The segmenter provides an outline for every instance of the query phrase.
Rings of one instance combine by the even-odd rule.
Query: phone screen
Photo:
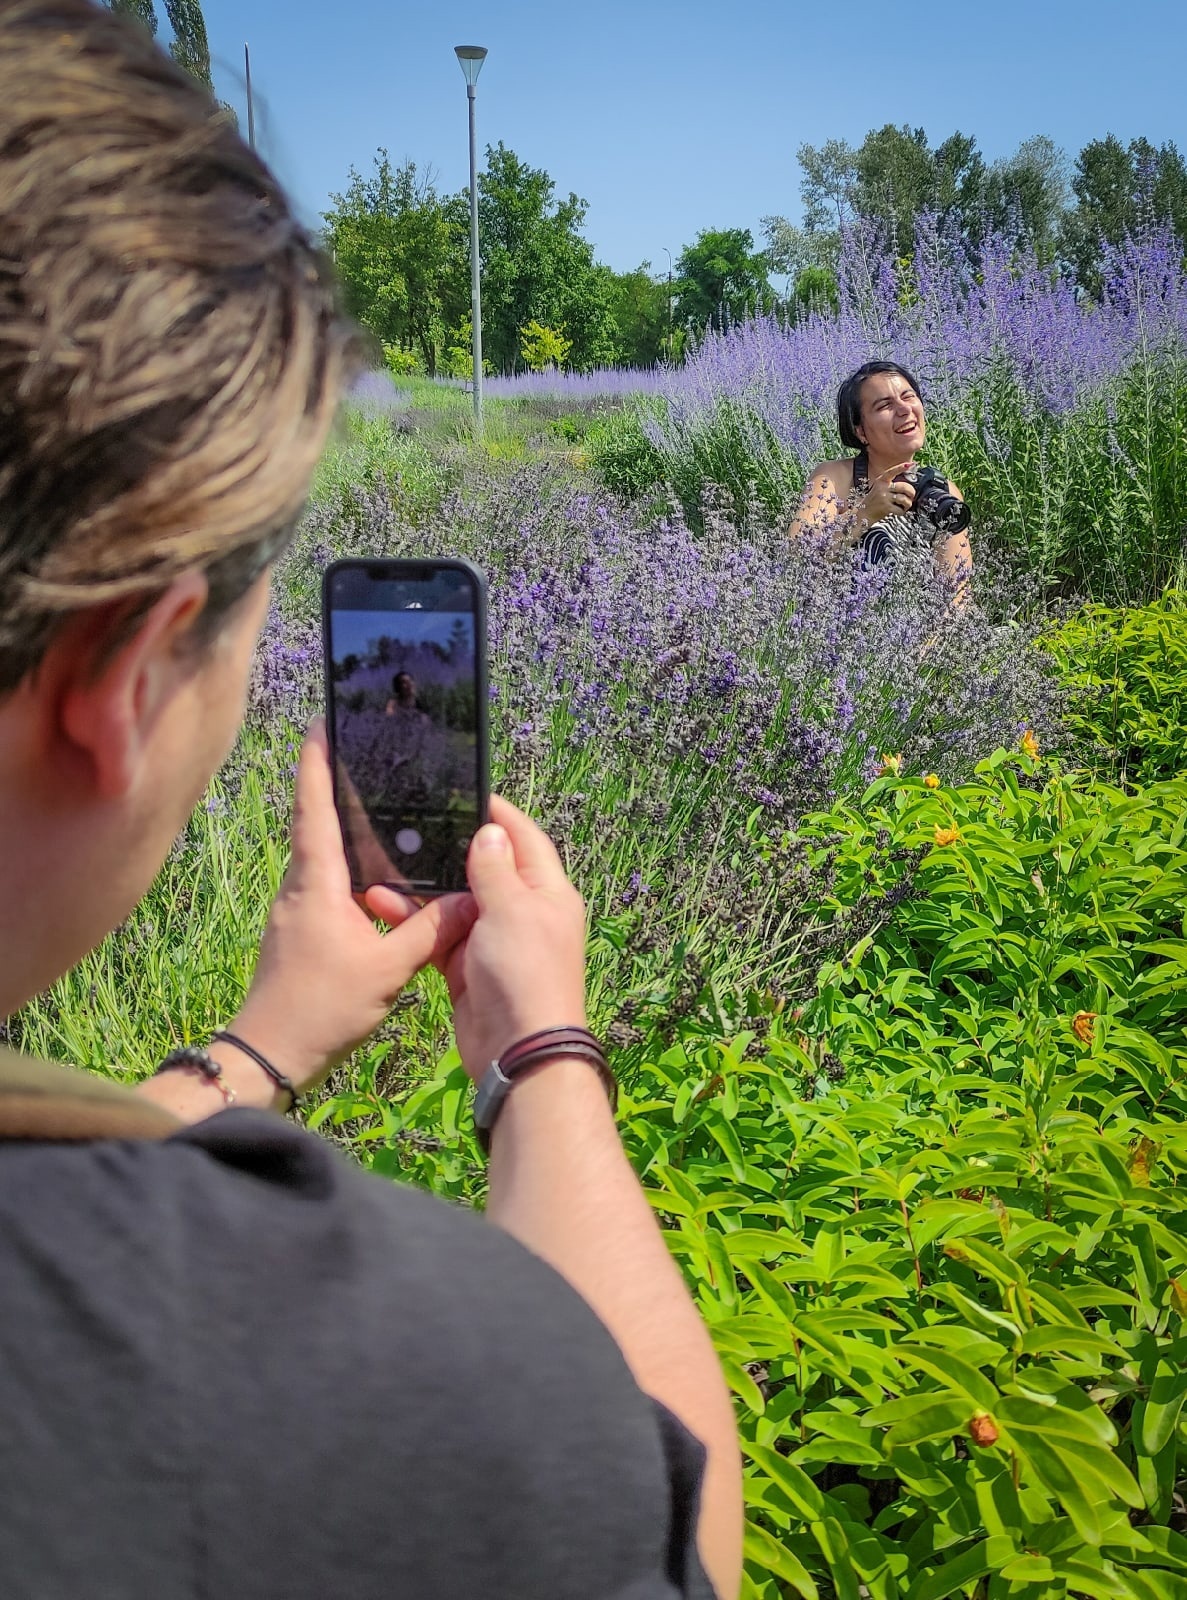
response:
[[[477,570],[460,561],[349,561],[336,563],[325,574],[324,607],[328,723],[336,802],[355,889],[383,883],[419,897],[466,888],[465,858],[472,835],[486,819],[488,801],[484,583]]]

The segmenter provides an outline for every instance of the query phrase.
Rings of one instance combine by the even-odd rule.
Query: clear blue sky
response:
[[[260,147],[314,222],[354,165],[367,170],[377,146],[433,167],[446,191],[467,182],[466,87],[452,52],[455,43],[483,43],[491,51],[478,84],[479,143],[502,141],[589,202],[587,231],[599,258],[622,270],[648,259],[658,272],[704,227],[751,227],[770,212],[799,216],[798,145],[840,136],[855,142],[886,121],[924,126],[935,143],[956,128],[975,135],[988,159],[1007,154],[1025,137],[1045,132],[1073,156],[1086,140],[1108,133],[1187,145],[1187,23],[1181,1],[1023,0],[826,4],[816,0],[683,0],[500,0],[494,5],[465,0],[204,0],[218,91],[243,112],[243,42],[250,41]]]

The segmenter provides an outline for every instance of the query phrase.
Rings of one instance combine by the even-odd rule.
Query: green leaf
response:
[[[923,1368],[950,1388],[966,1395],[981,1409],[993,1412],[1001,1397],[992,1383],[973,1367],[945,1351],[929,1350],[910,1345],[904,1339],[894,1347],[895,1353],[906,1365]]]
[[[889,1430],[884,1438],[887,1449],[916,1445],[929,1439],[940,1437],[951,1437],[957,1434],[966,1434],[972,1413],[967,1399],[955,1400],[941,1400],[920,1409],[910,1418],[898,1423]]]
[[[1018,1554],[1017,1545],[1010,1539],[1000,1536],[988,1538],[969,1548],[916,1581],[908,1591],[908,1600],[943,1600],[980,1578],[999,1571]]]
[[[1009,1394],[998,1401],[994,1416],[1013,1430],[1018,1429],[1039,1432],[1052,1441],[1064,1439],[1095,1451],[1106,1450],[1117,1442],[1116,1430],[1106,1416],[1094,1407],[1089,1415],[1060,1404],[1044,1404]]]
[[[805,1472],[776,1451],[761,1445],[745,1443],[744,1449],[754,1462],[783,1492],[806,1522],[819,1521],[827,1515],[825,1495]]]
[[[829,1517],[812,1522],[809,1527],[827,1561],[836,1590],[837,1600],[861,1600],[858,1578],[851,1553],[852,1546],[850,1536],[837,1518]],[[855,1534],[861,1531],[854,1529]]]
[[[739,1182],[745,1181],[747,1169],[745,1157],[734,1124],[726,1119],[718,1106],[706,1106],[703,1111],[702,1125],[721,1148],[726,1157],[735,1180]]]
[[[747,1561],[764,1571],[773,1573],[806,1600],[818,1600],[819,1592],[814,1580],[793,1552],[764,1528],[751,1521],[746,1524],[744,1535],[744,1554]]]
[[[1155,1456],[1172,1437],[1181,1411],[1187,1398],[1187,1373],[1173,1369],[1163,1361],[1158,1367],[1148,1397],[1142,1410],[1140,1423],[1137,1429],[1140,1451]]]
[[[1086,1493],[1077,1474],[1058,1451],[1034,1433],[1016,1442],[1019,1454],[1046,1490],[1057,1499],[1073,1522],[1080,1537],[1090,1546],[1098,1547],[1103,1539],[1098,1503]]]
[[[720,1355],[721,1366],[728,1384],[731,1389],[755,1416],[761,1416],[766,1408],[766,1401],[752,1376],[741,1364]]]

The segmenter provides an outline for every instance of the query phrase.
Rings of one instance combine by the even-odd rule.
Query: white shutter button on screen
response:
[[[402,854],[413,855],[420,849],[423,841],[418,831],[413,828],[403,828],[396,833],[395,842],[398,849]]]

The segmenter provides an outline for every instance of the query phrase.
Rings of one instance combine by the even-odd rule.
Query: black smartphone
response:
[[[485,577],[463,559],[351,559],[334,562],[323,575],[323,622],[327,724],[336,804],[355,890],[383,884],[420,899],[466,888],[465,855],[474,832],[488,819],[489,763]]]

